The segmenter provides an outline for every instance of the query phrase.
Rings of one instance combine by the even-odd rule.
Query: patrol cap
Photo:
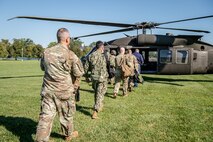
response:
[[[115,50],[111,50],[111,54],[116,55],[116,51]]]

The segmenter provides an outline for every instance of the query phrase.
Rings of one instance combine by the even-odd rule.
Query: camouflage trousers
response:
[[[56,115],[56,113],[58,113],[60,121],[62,131],[64,135],[64,136],[68,136],[72,133],[74,128],[73,125],[73,116],[75,112],[75,99],[73,94],[69,99],[63,100],[59,99],[57,96],[57,94],[51,93],[47,93],[42,95],[41,104],[41,112],[39,116],[39,120],[37,128],[36,137],[36,142],[47,142],[51,133],[52,126],[54,118]]]
[[[133,88],[134,86],[134,76],[130,76],[128,82],[128,88]]]
[[[95,92],[94,99],[95,104],[94,105],[94,111],[95,109],[98,113],[100,110],[103,106],[103,104],[104,96],[107,90],[107,81],[101,82],[94,80],[93,81],[92,86]]]
[[[129,77],[125,77],[125,78],[120,75],[122,74],[119,75],[118,73],[115,77],[115,84],[114,89],[114,93],[118,94],[120,87],[121,82],[123,79],[123,94],[127,94],[128,88],[128,83]]]

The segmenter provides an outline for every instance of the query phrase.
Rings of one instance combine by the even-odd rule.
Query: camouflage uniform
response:
[[[58,113],[63,134],[66,136],[70,136],[73,131],[73,117],[75,110],[75,103],[74,88],[71,76],[72,75],[78,78],[83,75],[83,69],[81,64],[77,56],[71,51],[66,47],[65,48],[62,44],[58,44],[52,47],[45,50],[40,65],[42,70],[45,71],[41,92],[41,112],[39,116],[39,120],[37,128],[36,137],[36,142],[44,141],[48,141],[51,131],[53,120],[57,112]]]
[[[131,70],[132,73],[130,77],[129,78],[128,83],[128,87],[130,90],[130,92],[133,87],[134,85],[133,81],[134,82],[133,78],[135,74],[135,70],[139,69],[138,68],[138,64],[137,59],[134,55],[130,54],[127,54],[126,56],[128,61],[130,65],[130,67],[132,71]]]
[[[92,85],[93,88],[95,92],[94,100],[95,102],[94,106],[94,110],[98,112],[103,106],[103,104],[104,96],[107,90],[107,81],[108,75],[106,61],[104,54],[103,54],[99,51],[97,50],[90,55],[88,60],[85,65],[85,68],[86,72],[89,68],[91,69]]]
[[[131,64],[127,59],[126,61],[127,56],[125,55],[119,54],[115,59],[116,68],[115,75],[115,80],[114,93],[117,94],[118,94],[120,86],[121,80],[123,80],[123,95],[126,95],[127,94],[128,84],[128,78],[130,77],[124,77],[122,76],[121,61],[124,60],[125,60],[127,65],[130,66]]]

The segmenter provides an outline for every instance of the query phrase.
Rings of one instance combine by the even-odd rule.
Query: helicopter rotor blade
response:
[[[131,28],[127,28],[116,30],[110,31],[98,33],[85,35],[76,37],[73,38],[75,39],[79,39],[80,38],[93,36],[102,35],[115,33],[124,32],[135,30],[135,28],[133,27],[129,27]]]
[[[12,20],[17,18],[21,18],[30,19],[37,20],[50,21],[63,22],[74,23],[83,24],[94,25],[107,26],[120,27],[124,27],[124,28],[128,27],[135,26],[134,24],[116,23],[110,22],[101,22],[95,21],[79,20],[68,19],[56,18],[52,18],[42,17],[26,16],[19,16],[15,17],[7,20]]]
[[[161,29],[174,30],[184,31],[195,32],[209,33],[210,33],[210,31],[200,30],[187,29],[177,28],[172,28],[160,27],[156,27],[154,28]]]
[[[155,24],[157,25],[157,26],[165,24],[169,24],[174,23],[183,22],[187,21],[196,20],[208,18],[212,18],[213,16],[213,15],[208,15],[210,16],[205,16],[193,18],[184,19],[180,20],[172,21],[160,23]]]

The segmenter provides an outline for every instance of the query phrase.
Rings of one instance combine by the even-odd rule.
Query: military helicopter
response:
[[[112,40],[105,43],[105,47],[111,50],[122,46],[125,47],[130,47],[132,50],[139,49],[144,58],[144,65],[142,65],[142,73],[172,74],[198,74],[213,73],[213,45],[212,45],[201,40],[202,35],[177,35],[175,36],[171,34],[162,35],[146,34],[146,29],[156,29],[175,30],[192,32],[203,33],[210,33],[209,31],[178,28],[164,27],[160,27],[163,25],[181,22],[203,19],[208,18],[212,18],[213,15],[207,16],[185,19],[172,21],[159,23],[151,22],[142,22],[134,24],[121,23],[105,22],[92,21],[78,20],[67,19],[51,18],[40,17],[26,16],[20,16],[9,19],[10,20],[17,18],[23,18],[37,20],[53,21],[93,25],[104,26],[118,27],[122,29],[92,34],[85,35],[73,38],[76,39],[83,38],[87,37],[100,35],[111,34],[121,32],[126,32],[130,31],[137,30],[137,36],[128,36],[121,38]],[[83,58],[85,59],[93,52],[95,51],[95,47]],[[138,34],[138,30],[142,30],[142,34]]]

